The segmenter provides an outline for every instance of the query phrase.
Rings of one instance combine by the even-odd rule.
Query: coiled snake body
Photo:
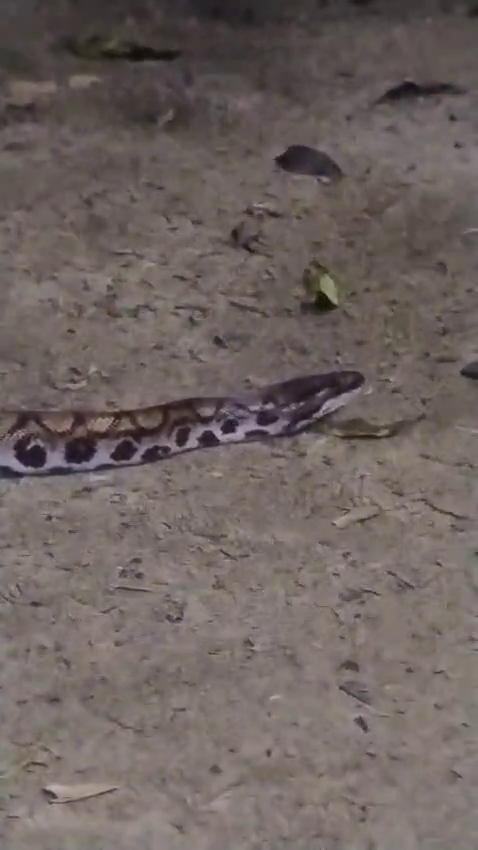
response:
[[[190,398],[150,407],[115,412],[45,411],[21,411],[0,413],[0,476],[13,476],[64,474],[108,468],[152,463],[180,453],[203,448],[297,434],[307,429],[313,422],[328,415],[351,400],[361,390],[364,383],[364,375],[355,371],[336,371],[329,373],[300,377],[267,386],[248,395],[233,397]]]

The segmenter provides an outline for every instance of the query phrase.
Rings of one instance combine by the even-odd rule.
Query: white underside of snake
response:
[[[344,405],[360,392],[364,383],[364,375],[355,371],[337,371],[329,373],[300,377],[267,386],[248,395],[233,397],[191,398],[133,410],[105,411],[17,411],[0,413],[0,476],[53,475],[151,463],[188,451],[234,443],[241,443],[298,434]]]

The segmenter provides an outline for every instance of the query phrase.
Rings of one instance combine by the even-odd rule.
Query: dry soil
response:
[[[32,19],[13,13],[2,31],[0,159],[1,374],[3,407],[149,404],[188,395],[224,392],[342,365],[363,370],[370,391],[346,413],[380,422],[425,415],[417,424],[392,439],[360,441],[311,434],[290,441],[201,452],[144,469],[1,484],[0,829],[4,846],[21,850],[281,850],[471,850],[478,847],[477,642],[477,386],[459,375],[460,366],[477,355],[478,234],[463,232],[478,225],[478,21],[463,7],[404,14],[372,4],[246,29],[144,10],[135,17],[118,3],[100,14],[94,7],[45,6]],[[58,36],[96,32],[103,31],[181,47],[183,55],[174,62],[136,64],[74,60],[55,46]],[[346,176],[330,187],[276,170],[274,157],[291,143],[315,144],[337,160]],[[302,310],[301,272],[313,256],[330,267],[341,284],[341,306],[324,316]],[[407,78],[453,82],[468,90],[464,94],[374,107],[383,90]],[[111,783],[118,790],[81,802],[52,805],[42,790],[51,783]],[[234,244],[229,236],[254,204],[266,205],[252,252]],[[56,84],[40,91],[17,82]]]

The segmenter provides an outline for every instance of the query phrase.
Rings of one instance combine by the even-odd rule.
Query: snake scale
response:
[[[317,420],[327,416],[350,401],[362,388],[365,377],[358,371],[333,371],[328,373],[304,376],[269,385],[247,395],[234,397],[208,397],[188,398],[149,407],[115,411],[17,411],[0,413],[0,476],[13,476],[66,474],[110,468],[151,463],[188,451],[235,443],[242,443],[301,433]]]

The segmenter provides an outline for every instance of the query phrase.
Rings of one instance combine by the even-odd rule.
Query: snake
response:
[[[359,371],[340,370],[320,374],[306,375],[267,385],[258,390],[236,396],[185,398],[152,406],[117,410],[21,410],[0,412],[0,477],[69,474],[153,463],[188,451],[300,434],[318,420],[328,416],[350,401],[362,390],[365,378]]]

